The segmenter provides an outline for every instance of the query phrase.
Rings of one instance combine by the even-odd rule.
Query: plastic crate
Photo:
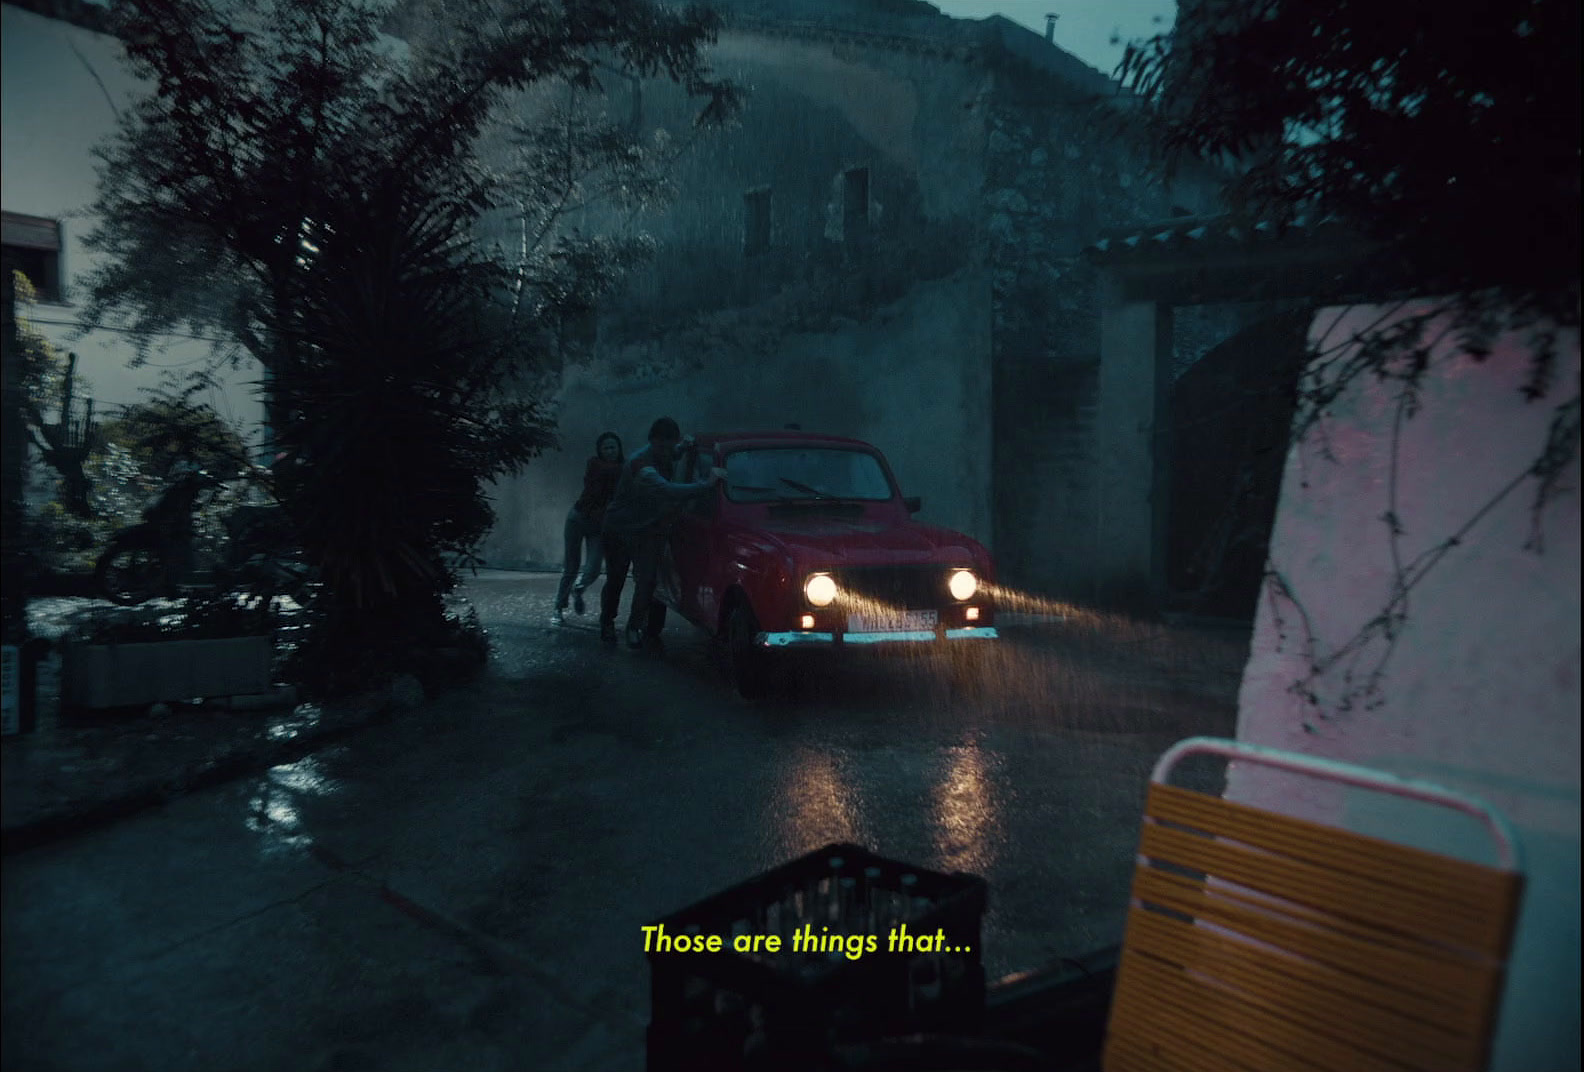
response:
[[[721,952],[663,952],[652,945],[659,932],[646,932],[651,972],[652,1016],[648,1032],[649,1072],[689,1072],[758,1066],[758,1058],[813,1059],[835,1045],[922,1031],[974,1033],[983,1020],[985,988],[981,951],[987,884],[976,875],[935,872],[877,855],[855,844],[832,844],[657,921],[668,938],[721,936]],[[891,929],[904,926],[909,937],[945,935],[945,952],[901,952],[888,949]],[[840,942],[843,948],[822,952],[792,952],[793,931]],[[781,951],[738,952],[733,947],[736,936],[781,936]],[[875,949],[852,959],[844,948],[847,938],[875,936]]]

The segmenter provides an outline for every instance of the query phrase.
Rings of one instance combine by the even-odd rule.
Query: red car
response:
[[[793,431],[700,436],[682,460],[682,479],[695,479],[701,458],[726,471],[726,479],[680,518],[658,593],[666,604],[726,644],[734,683],[750,699],[770,690],[772,662],[789,649],[915,648],[962,650],[995,638],[992,557],[980,543],[958,532],[913,521],[921,501],[903,496],[881,451],[859,440]]]

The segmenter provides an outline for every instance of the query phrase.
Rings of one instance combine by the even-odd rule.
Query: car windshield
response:
[[[776,502],[826,499],[884,501],[893,498],[893,489],[877,457],[865,451],[838,448],[778,447],[735,451],[726,457],[727,495],[733,502]]]

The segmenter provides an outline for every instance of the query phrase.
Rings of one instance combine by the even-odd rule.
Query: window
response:
[[[764,252],[771,246],[771,187],[765,186],[749,190],[744,195],[744,253],[749,256]]]
[[[776,502],[826,499],[884,501],[893,498],[893,490],[879,461],[870,453],[846,449],[815,447],[743,449],[730,454],[726,460],[728,474],[727,495],[733,502]]]
[[[5,212],[0,227],[0,243],[5,271],[21,271],[36,290],[41,301],[55,303],[63,301],[60,269],[61,227],[56,220]]]
[[[591,354],[598,342],[599,326],[599,310],[591,305],[572,305],[563,312],[561,322],[560,341],[564,354]]]
[[[868,167],[854,167],[843,172],[843,240],[849,242],[861,240],[867,235],[869,224],[870,190]]]

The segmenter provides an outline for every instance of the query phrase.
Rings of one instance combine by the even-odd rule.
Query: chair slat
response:
[[[1155,818],[1193,827],[1269,851],[1407,890],[1429,889],[1449,903],[1475,911],[1506,896],[1518,877],[1507,871],[1264,810],[1190,790],[1156,783],[1150,787],[1146,813]]]
[[[1265,1067],[1236,1060],[1225,1052],[1177,1037],[1166,1039],[1157,1036],[1146,1042],[1136,1038],[1116,1038],[1109,1042],[1104,1054],[1105,1072],[1226,1072],[1269,1072]]]
[[[1111,1025],[1129,1025],[1133,1031],[1109,1030],[1102,1061],[1107,1072],[1134,1068],[1146,1072],[1172,1072],[1228,1069],[1234,1072],[1333,1072],[1323,1066],[1272,1049],[1257,1038],[1173,1004],[1163,994],[1144,985],[1120,985],[1113,1006]]]
[[[1330,912],[1317,909],[1239,885],[1219,876],[1211,876],[1211,880],[1185,878],[1157,867],[1149,867],[1149,874],[1182,879],[1198,891],[1213,889],[1217,895],[1235,900],[1257,913],[1276,916],[1351,937],[1387,949],[1397,950],[1415,957],[1424,956],[1439,957],[1449,964],[1489,963],[1490,958],[1471,950],[1451,948],[1426,941],[1420,937],[1396,932],[1364,920],[1342,918]]]
[[[1400,948],[1324,925],[1324,918],[1312,913],[1303,923],[1240,903],[1238,891],[1219,888],[1210,891],[1201,883],[1143,865],[1136,872],[1133,897],[1283,948],[1371,984],[1395,995],[1387,1000],[1406,1014],[1450,1024],[1469,1022],[1495,995],[1503,978],[1499,964],[1476,964],[1435,947]]]
[[[1237,1054],[1262,1052],[1264,1072],[1316,1072],[1478,1072],[1478,1064],[1447,1063],[1433,1056],[1408,1063],[1387,1057],[1360,1045],[1356,1036],[1335,1035],[1310,1024],[1278,1015],[1248,1000],[1248,995],[1163,964],[1144,955],[1124,950],[1110,1030],[1146,1042],[1156,1037],[1184,1037]]]
[[[1251,945],[1214,930],[1189,924],[1137,907],[1128,938],[1138,952],[1244,992],[1248,1003],[1322,1034],[1345,1039],[1389,1059],[1408,1063],[1429,1058],[1436,1066],[1465,1064],[1480,1047],[1466,1023],[1427,1022],[1396,1009],[1390,989],[1297,959],[1290,955]]]
[[[1359,876],[1339,873],[1313,864],[1158,825],[1146,824],[1141,837],[1140,854],[1218,877],[1346,919],[1377,925],[1408,936],[1496,956],[1506,947],[1511,922],[1500,912],[1471,910],[1446,903],[1433,893],[1393,888]]]

